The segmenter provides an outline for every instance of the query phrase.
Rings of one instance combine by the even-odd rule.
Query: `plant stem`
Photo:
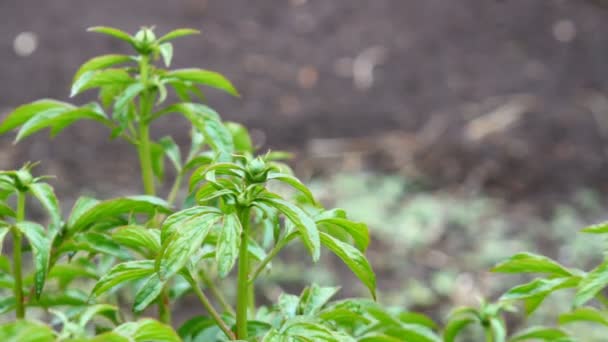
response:
[[[237,340],[234,334],[221,318],[217,311],[215,310],[206,296],[192,277],[186,277],[191,286],[193,290],[201,302],[203,306],[216,322],[222,331],[227,335],[230,340]]]
[[[169,194],[167,198],[167,202],[172,205],[176,198],[180,188],[182,180],[183,175],[181,171],[179,171],[176,176],[173,184]]]
[[[492,325],[488,325],[484,327],[484,331],[486,339],[486,342],[493,342],[494,340],[492,331],[491,326]]]
[[[149,92],[147,88],[148,81],[149,55],[141,55],[139,66],[140,78],[144,88],[141,94],[140,100],[138,148],[143,186],[146,194],[151,196],[155,196],[156,192],[152,165],[150,145],[149,123],[148,119],[150,115],[153,104],[149,97]],[[164,286],[158,299],[158,310],[159,320],[166,324],[171,324],[171,315],[168,291]]]
[[[268,263],[292,240],[298,235],[292,234],[279,241],[261,262],[252,274],[248,281],[252,286],[259,275],[265,268]]]
[[[16,316],[19,320],[25,318],[25,312],[23,291],[22,276],[22,233],[17,229],[13,229],[13,266],[14,288],[14,294],[16,302]],[[26,193],[18,191],[16,221],[19,222],[23,221],[25,216],[25,205]]]
[[[212,294],[220,304],[223,310],[234,316],[236,315],[235,311],[217,287],[208,276],[203,272],[199,273],[201,279],[206,287],[210,290]]]
[[[242,226],[239,255],[237,287],[238,285],[237,300],[237,314],[236,318],[237,332],[237,337],[240,339],[247,339],[247,320],[249,301],[248,297],[250,292],[248,279],[249,275],[248,240],[249,234],[250,216],[249,218],[250,209],[248,208],[239,208],[239,219]]]

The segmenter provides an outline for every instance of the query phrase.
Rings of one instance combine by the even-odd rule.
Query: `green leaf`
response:
[[[70,218],[71,224],[68,228],[69,231],[74,232],[82,230],[93,224],[107,219],[113,217],[126,214],[143,214],[154,215],[156,212],[166,214],[171,212],[170,205],[165,201],[157,197],[143,195],[141,196],[133,196],[116,198],[92,204],[93,202],[88,199],[83,203],[79,205],[79,210],[78,215],[76,219]],[[82,209],[80,206],[87,206]],[[74,217],[74,209],[72,215]]]
[[[91,27],[86,30],[90,32],[95,32],[111,36],[120,40],[126,41],[127,42],[133,45],[134,44],[134,40],[132,36],[125,32],[116,28],[100,26],[95,26],[97,27]]]
[[[158,143],[163,149],[164,153],[167,157],[172,163],[176,171],[180,172],[182,167],[181,164],[181,155],[180,150],[178,146],[175,142],[171,136],[167,136],[160,139]]]
[[[200,248],[203,241],[213,226],[221,217],[217,209],[204,207],[193,207],[174,214],[168,217],[163,225],[161,233],[161,239],[162,243],[161,252],[157,258],[156,267],[162,279],[167,279],[181,270],[186,264],[190,257]]]
[[[310,216],[297,206],[280,198],[271,197],[265,196],[267,197],[260,197],[258,200],[270,206],[275,208],[285,215],[297,228],[305,244],[312,256],[314,262],[318,261],[320,254],[320,241],[319,232],[316,225]]]
[[[148,342],[152,341],[165,342],[181,342],[181,340],[175,331],[169,326],[151,319],[143,319],[136,322],[131,322],[125,323],[114,329],[114,332],[129,339],[129,341],[140,342]]]
[[[35,271],[34,281],[36,298],[39,298],[42,292],[49,266],[50,250],[50,242],[48,239],[42,226],[36,223],[25,221],[17,222],[15,226],[28,240],[32,249],[34,259]]]
[[[450,320],[446,326],[443,335],[443,342],[455,342],[459,334],[468,326],[476,322],[476,319],[472,317],[465,317],[463,318],[459,318]]]
[[[132,102],[134,98],[140,94],[141,92],[145,90],[145,86],[139,82],[131,84],[120,94],[116,98],[114,104],[114,112],[118,112],[124,109],[128,104]]]
[[[541,295],[546,295],[561,289],[573,287],[577,286],[580,279],[576,277],[563,277],[559,278],[546,279],[540,278],[536,279],[526,284],[516,286],[507,291],[506,293],[501,296],[501,300],[507,301],[508,300],[518,300],[535,297]]]
[[[18,320],[13,322],[7,323],[0,325],[0,340],[4,342],[54,342],[56,339],[54,331],[50,327],[38,322],[22,320]]]
[[[68,221],[68,227],[72,227],[81,216],[92,208],[100,202],[99,200],[84,196],[78,198],[73,207],[70,215]]]
[[[180,103],[169,106],[156,115],[162,115],[177,112],[183,114],[199,132],[203,134],[206,143],[210,145],[216,152],[220,152],[230,154],[234,151],[234,145],[230,131],[221,123],[219,114],[209,107],[201,104],[191,103]]]
[[[585,228],[580,231],[582,232],[594,234],[603,234],[608,233],[608,221],[597,224],[592,225]]]
[[[243,125],[233,122],[224,122],[224,124],[228,129],[231,133],[235,148],[235,152],[246,153],[253,153],[254,151],[253,143],[247,129]]]
[[[352,246],[334,238],[327,233],[321,232],[320,237],[321,243],[329,249],[341,259],[362,282],[369,290],[373,298],[376,299],[376,280],[375,275],[368,261],[360,251]]]
[[[94,71],[112,66],[118,64],[120,64],[132,61],[132,56],[113,54],[109,54],[95,57],[89,60],[83,64],[81,66],[75,74],[73,78],[73,82],[76,82],[85,72]]]
[[[570,312],[565,313],[560,315],[558,320],[560,325],[570,324],[576,322],[587,322],[598,323],[603,325],[608,326],[608,318],[605,312],[603,312],[591,307],[583,307]]]
[[[170,43],[164,43],[159,45],[159,52],[163,59],[163,61],[166,67],[169,67],[171,63],[173,55],[173,45]]]
[[[550,328],[538,326],[534,326],[536,327],[531,327],[523,331],[517,333],[510,338],[509,342],[526,341],[533,339],[537,340],[552,341],[568,336],[565,332],[559,329],[555,328]]]
[[[68,264],[55,264],[50,270],[48,275],[48,279],[58,279],[61,288],[63,288],[69,284],[74,278],[88,278],[97,280],[99,278],[97,274],[91,270],[86,268],[81,265],[78,265],[74,263]]]
[[[97,296],[124,282],[143,278],[149,276],[155,272],[154,267],[154,260],[137,260],[135,261],[130,261],[118,264],[111,268],[96,284],[91,293],[92,296]]]
[[[67,110],[75,107],[73,105],[63,102],[50,99],[41,99],[17,108],[6,117],[0,127],[0,134],[5,133],[23,124],[39,113],[51,110]]]
[[[340,289],[339,287],[320,287],[314,284],[313,285],[305,289],[301,297],[299,305],[303,315],[314,315],[324,307],[328,302]]]
[[[287,174],[281,173],[270,172],[267,176],[267,180],[277,180],[281,182],[285,183],[304,194],[311,203],[315,204],[316,202],[312,193],[304,184],[300,182],[297,178]]]
[[[117,243],[132,249],[146,256],[151,257],[156,255],[160,250],[160,237],[159,230],[155,229],[152,229],[142,226],[131,225],[120,227],[112,232],[112,239]]]
[[[170,32],[164,35],[157,40],[158,44],[163,43],[167,41],[175,39],[183,36],[200,34],[200,31],[192,29],[180,28],[182,29],[177,29]]]
[[[7,224],[3,222],[1,222],[0,225],[0,254],[2,254],[2,252],[3,242],[5,237],[9,231],[10,230]],[[2,274],[1,272],[0,274]]]
[[[232,213],[230,214],[224,215],[223,222],[223,226],[219,234],[216,250],[216,260],[218,267],[218,272],[220,277],[225,277],[232,269],[238,256],[240,243],[240,236],[243,229],[236,213]]]
[[[106,304],[97,304],[95,305],[91,305],[88,307],[81,313],[79,315],[78,326],[85,327],[94,317],[99,315],[107,318],[114,323],[118,322],[119,310],[117,306]]]
[[[325,218],[316,221],[317,225],[325,225],[336,226],[342,229],[346,232],[352,237],[355,244],[358,249],[362,252],[366,251],[370,241],[369,232],[367,226],[363,223],[351,221],[347,219],[343,218]]]
[[[569,270],[558,263],[546,257],[530,253],[518,253],[507,260],[496,265],[492,270],[493,272],[510,273],[542,273],[560,276],[570,276],[574,274]]]
[[[4,203],[0,202],[0,218],[7,217],[5,216],[11,217],[15,217],[15,213],[11,207]]]
[[[141,312],[149,306],[159,295],[161,293],[164,286],[165,282],[161,281],[157,273],[153,273],[145,280],[143,284],[139,289],[135,296],[133,307],[133,311],[137,313]]]
[[[298,307],[300,300],[300,298],[294,295],[283,293],[278,297],[278,307],[281,313],[285,319],[289,319],[295,317],[297,314]]]
[[[95,251],[104,254],[111,255],[123,260],[129,259],[130,255],[126,251],[122,249],[120,245],[115,242],[108,236],[104,234],[96,232],[85,232],[76,236],[75,239],[78,242],[84,243],[88,246],[90,251]]]
[[[61,210],[53,189],[49,184],[43,183],[34,183],[29,186],[29,190],[40,202],[47,211],[51,219],[51,223],[54,229],[58,229],[61,224]]]
[[[134,82],[128,72],[122,69],[103,69],[105,70],[88,71],[82,74],[72,85],[70,96],[70,98],[86,90],[93,88],[109,86],[125,86]]]
[[[163,77],[168,78],[174,78],[183,81],[192,82],[222,90],[234,96],[240,96],[230,81],[220,74],[216,72],[194,68],[188,69],[177,69],[169,72]]]
[[[573,304],[576,307],[581,306],[593,298],[604,288],[608,285],[608,259],[607,259],[599,265],[585,276],[579,283]]]

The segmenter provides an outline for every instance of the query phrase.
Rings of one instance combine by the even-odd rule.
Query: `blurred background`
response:
[[[242,94],[240,100],[210,91],[208,103],[227,119],[248,125],[260,150],[279,149],[295,152],[294,169],[327,205],[341,207],[370,225],[373,241],[369,255],[377,273],[382,302],[431,313],[440,319],[454,305],[475,303],[478,296],[492,299],[515,279],[486,272],[498,260],[525,249],[545,254],[570,265],[585,266],[601,256],[602,243],[575,233],[583,226],[606,217],[604,194],[608,189],[608,13],[601,0],[422,0],[330,0],[215,0],[137,0],[72,1],[0,0],[0,113],[7,113],[17,105],[46,97],[67,100],[72,76],[82,62],[98,54],[128,52],[130,47],[104,36],[85,32],[88,26],[113,26],[132,32],[144,25],[155,25],[158,34],[179,27],[199,28],[204,34],[175,41],[174,65],[201,67],[221,72],[231,79]],[[49,143],[43,133],[13,147],[12,136],[0,136],[0,169],[18,168],[24,161],[41,161],[40,173],[58,175],[53,183],[66,210],[78,195],[91,194],[101,198],[141,192],[135,152],[120,141],[108,142],[109,132],[85,121],[72,127]],[[309,272],[301,272],[297,250],[283,255],[291,262],[279,265],[260,296],[275,297],[278,287],[298,292],[304,283],[314,279],[326,285],[357,283],[339,261],[329,258]],[[167,120],[152,129],[156,137],[172,132],[181,145],[188,144],[187,122]],[[344,286],[343,296],[364,295],[363,288]],[[93,99],[93,93],[69,100],[82,103]]]

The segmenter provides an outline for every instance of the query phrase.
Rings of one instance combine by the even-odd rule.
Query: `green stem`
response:
[[[221,318],[217,311],[215,310],[206,296],[192,277],[186,277],[191,286],[193,290],[201,302],[203,306],[212,317],[220,328],[226,335],[230,340],[237,340],[234,334],[225,323]]]
[[[247,320],[249,301],[249,293],[250,293],[248,277],[249,277],[249,272],[248,243],[250,218],[249,216],[250,208],[239,208],[239,218],[242,228],[240,247],[239,253],[238,274],[237,284],[238,284],[236,316],[237,336],[240,339],[247,339]]]
[[[144,88],[141,94],[140,100],[138,148],[142,178],[145,194],[155,197],[156,193],[151,156],[149,127],[149,123],[148,119],[151,114],[153,104],[149,97],[149,92],[147,88],[148,82],[149,60],[149,56],[142,55],[139,64],[140,78]],[[171,324],[171,316],[168,289],[164,286],[158,299],[158,308],[159,320],[166,324]]]
[[[141,123],[139,129],[139,142],[138,149],[140,161],[142,178],[145,194],[154,196],[156,192],[155,189],[152,166],[150,147],[149,128],[145,123]]]
[[[279,241],[261,262],[252,274],[248,281],[251,284],[253,284],[257,278],[271,260],[292,240],[298,235],[296,234],[292,234]]]
[[[13,266],[14,288],[14,294],[16,302],[16,316],[19,320],[25,318],[25,312],[22,277],[22,233],[17,229],[13,229]],[[25,204],[26,194],[23,192],[18,192],[16,220],[18,222],[23,221],[25,216]]]
[[[485,336],[486,338],[486,342],[493,342],[494,340],[492,331],[491,327],[492,326],[488,324],[488,325],[484,327]]]
[[[177,174],[169,194],[167,198],[167,202],[170,204],[174,204],[173,203],[177,197],[181,184],[183,176],[182,172],[180,170]]]
[[[208,276],[204,272],[200,272],[200,277],[206,287],[210,290],[212,294],[220,304],[223,310],[234,316],[236,315],[235,311],[217,287]]]

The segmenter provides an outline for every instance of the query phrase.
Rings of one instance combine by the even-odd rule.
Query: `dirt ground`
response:
[[[229,119],[247,124],[262,147],[298,150],[302,159],[320,160],[331,146],[334,155],[368,155],[366,167],[374,160],[376,169],[398,171],[413,163],[417,171],[437,184],[468,184],[516,198],[560,196],[580,187],[608,190],[607,154],[608,134],[608,66],[608,12],[595,4],[602,1],[532,0],[424,0],[333,0],[266,0],[262,1],[230,0],[140,0],[68,1],[4,0],[0,4],[0,112],[41,97],[66,98],[70,80],[78,64],[97,54],[128,51],[124,44],[84,31],[91,25],[109,25],[132,31],[143,25],[155,25],[159,33],[181,26],[202,29],[204,35],[176,42],[176,66],[198,66],[222,72],[232,79],[243,95],[241,100],[210,92],[210,104]],[[9,137],[2,137],[1,168],[12,168],[26,160],[42,160],[45,172],[60,175],[56,183],[60,193],[73,193],[78,189],[105,194],[121,189],[129,193],[138,170],[131,162],[136,156],[121,143],[105,141],[108,133],[91,124],[83,123],[71,128],[49,145],[43,135],[12,148]],[[15,38],[22,32],[34,33],[36,49],[28,56],[19,56],[14,47]],[[167,121],[155,128],[155,135],[184,131],[186,122]],[[73,100],[81,103],[92,99],[91,94]],[[179,143],[187,144],[186,135],[177,136]]]

